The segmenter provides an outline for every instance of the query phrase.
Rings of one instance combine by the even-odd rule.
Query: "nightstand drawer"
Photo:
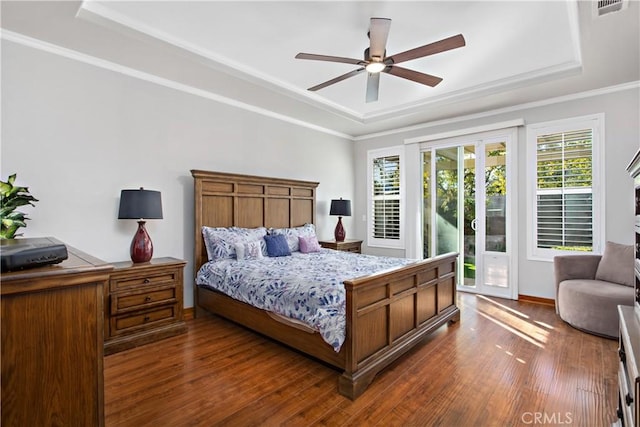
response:
[[[169,306],[165,306],[143,312],[138,312],[132,315],[125,315],[115,316],[111,318],[111,326],[113,335],[126,334],[135,331],[152,328],[161,323],[165,323],[175,320],[176,316],[175,304]]]
[[[322,247],[335,250],[357,253],[361,253],[362,240],[356,240],[348,239],[342,242],[330,241],[321,241],[319,242]]]
[[[144,274],[144,272],[139,275],[128,275],[120,277],[116,275],[112,276],[110,282],[110,292],[116,292],[133,288],[136,288],[171,284],[176,282],[176,276],[180,271],[176,269],[169,271],[166,270],[155,273]]]
[[[126,294],[112,294],[111,299],[110,310],[111,314],[120,314],[128,312],[156,306],[174,303],[177,301],[176,288],[175,286],[148,290],[142,293]]]

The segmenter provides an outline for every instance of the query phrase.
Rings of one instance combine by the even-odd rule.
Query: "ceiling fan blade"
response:
[[[366,63],[362,60],[342,57],[322,55],[313,54],[305,53],[299,53],[294,57],[297,59],[302,59],[313,60],[334,62],[351,64],[358,65],[363,65]]]
[[[368,73],[366,95],[366,103],[378,101],[380,73]]]
[[[440,83],[442,80],[442,78],[427,74],[419,72],[396,66],[391,66],[386,68],[383,72],[390,74],[413,81],[419,83],[433,87]]]
[[[312,87],[307,90],[311,91],[316,91],[323,88],[341,81],[365,71],[365,68],[360,68],[355,70],[337,77],[335,78],[320,84]]]
[[[383,18],[371,18],[370,22],[369,37],[370,41],[369,56],[372,58],[378,58],[381,62],[384,58],[386,45],[391,23],[391,19]]]
[[[390,60],[395,64],[418,58],[424,57],[464,46],[466,42],[462,34],[457,35],[426,45],[419,47],[385,58],[385,62]]]

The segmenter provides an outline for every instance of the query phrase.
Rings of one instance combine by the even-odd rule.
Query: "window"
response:
[[[387,149],[368,152],[368,179],[369,193],[368,204],[370,211],[368,218],[368,245],[395,248],[403,248],[403,220],[402,216],[403,210],[403,165],[402,146]]]
[[[530,195],[528,208],[530,237],[529,258],[551,260],[556,254],[584,252],[600,253],[601,245],[601,237],[600,226],[603,222],[601,195],[599,191],[601,187],[600,145],[599,138],[603,120],[601,115],[528,126],[527,130]]]

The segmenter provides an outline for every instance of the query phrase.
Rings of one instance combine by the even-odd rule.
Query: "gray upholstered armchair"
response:
[[[610,338],[617,338],[619,325],[617,305],[633,305],[634,301],[634,257],[633,246],[608,242],[603,255],[563,255],[554,257],[554,267],[556,290],[556,311],[563,320],[572,326],[586,332]]]

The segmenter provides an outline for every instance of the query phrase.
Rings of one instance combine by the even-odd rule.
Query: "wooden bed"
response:
[[[460,312],[456,305],[456,264],[457,254],[453,253],[422,261],[382,273],[345,281],[346,297],[346,339],[338,354],[317,334],[278,321],[264,311],[212,290],[195,286],[194,293],[196,315],[204,310],[222,316],[334,366],[343,371],[338,380],[338,391],[353,400],[363,393],[379,372],[429,334],[447,322],[460,320]],[[316,195],[317,182],[304,181],[193,170],[195,198],[195,266],[195,273],[208,259],[201,231],[201,226],[222,227],[234,226],[252,228],[261,226],[279,228],[300,226],[306,223],[315,223]]]

